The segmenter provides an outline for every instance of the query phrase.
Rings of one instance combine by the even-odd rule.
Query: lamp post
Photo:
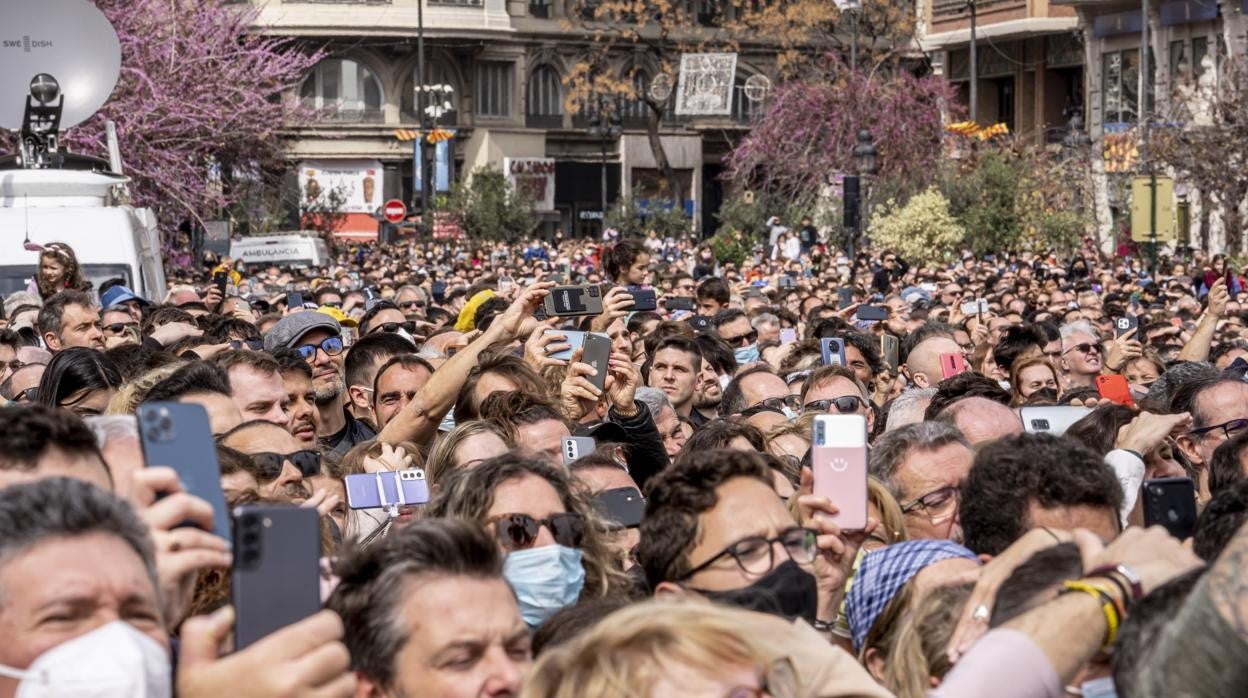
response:
[[[622,124],[618,103],[615,108],[611,108],[608,100],[600,95],[596,101],[594,109],[590,117],[587,133],[591,138],[595,138],[599,140],[601,152],[601,204],[602,224],[605,230],[605,222],[608,198],[607,147],[610,142],[619,138],[622,133]]]
[[[860,200],[858,204],[859,214],[850,238],[849,255],[852,260],[854,252],[854,243],[869,221],[869,195],[870,179],[878,170],[878,152],[871,133],[868,129],[862,128],[857,132],[857,142],[852,153],[859,179],[859,194]]]
[[[416,162],[419,166],[421,179],[419,197],[422,225],[428,230],[432,230],[432,223],[429,216],[430,194],[430,172],[427,143],[427,117],[425,113],[425,87],[428,82],[425,63],[423,11],[424,0],[417,0],[417,58],[416,99],[415,108],[419,126],[420,135],[416,140]]]
[[[1084,129],[1083,117],[1081,111],[1074,111],[1068,123],[1068,131],[1062,142],[1063,147],[1067,150],[1070,160],[1076,164],[1078,180],[1075,189],[1075,207],[1077,212],[1082,214],[1084,209],[1083,190],[1085,182],[1084,176],[1084,152],[1090,149],[1093,140]]]

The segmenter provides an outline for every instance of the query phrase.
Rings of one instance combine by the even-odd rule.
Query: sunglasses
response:
[[[266,481],[276,480],[281,473],[286,461],[290,461],[300,472],[303,477],[312,477],[320,474],[321,464],[321,454],[314,450],[302,450],[291,453],[283,454],[268,452],[255,453],[250,455],[259,472],[259,479]]]
[[[113,323],[111,324],[102,326],[102,330],[112,335],[119,335],[132,328],[137,330],[139,327],[139,323]]]
[[[29,402],[33,403],[36,399],[37,395],[37,387],[30,387],[16,394],[12,401],[15,403]]]
[[[1080,343],[1061,353],[1063,356],[1070,353],[1075,352],[1082,354],[1091,354],[1094,350],[1099,354],[1099,349],[1096,345],[1089,343]]]
[[[752,330],[745,334],[734,337],[729,337],[721,336],[722,341],[723,341],[731,346],[745,346],[753,343],[757,340],[758,334],[757,330]]]
[[[414,301],[409,301],[397,304],[400,309],[407,310],[421,308],[425,308],[425,301],[416,300]]]
[[[749,417],[764,411],[774,412],[783,414],[783,408],[786,406],[793,410],[799,410],[801,405],[799,396],[793,395],[782,397],[776,397],[763,400],[740,412],[744,416]]]
[[[571,548],[578,548],[582,543],[585,523],[582,517],[575,513],[563,513],[555,514],[543,519],[537,519],[524,513],[509,513],[492,517],[487,523],[494,523],[497,541],[508,551],[526,549],[533,546],[543,525],[549,530],[556,543]]]
[[[417,325],[415,321],[407,321],[403,322],[388,322],[377,325],[369,330],[368,334],[373,334],[377,332],[390,333],[394,333],[401,329],[411,334],[417,334]]]
[[[862,398],[855,396],[843,396],[837,398],[814,401],[807,403],[803,406],[803,411],[828,412],[834,407],[838,413],[844,414],[857,412],[864,404]]]
[[[298,352],[306,361],[310,361],[314,358],[318,348],[322,350],[329,356],[336,356],[342,353],[344,346],[343,339],[339,336],[325,338],[319,345],[314,345],[310,344],[297,347]]]

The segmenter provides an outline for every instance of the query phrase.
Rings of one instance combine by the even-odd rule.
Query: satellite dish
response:
[[[64,99],[59,127],[65,129],[87,120],[101,108],[112,93],[120,74],[121,58],[120,42],[114,29],[103,13],[88,0],[7,0],[0,4],[0,26],[5,28],[0,49],[0,128],[22,129],[26,99],[31,93],[33,80],[40,74],[52,77]]]

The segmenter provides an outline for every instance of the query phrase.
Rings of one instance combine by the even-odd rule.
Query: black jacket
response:
[[[635,405],[639,412],[635,416],[626,418],[619,415],[614,406],[608,412],[607,420],[623,428],[628,436],[628,460],[631,476],[644,493],[646,483],[651,477],[666,468],[670,462],[661,438],[653,419],[644,403],[635,400]]]

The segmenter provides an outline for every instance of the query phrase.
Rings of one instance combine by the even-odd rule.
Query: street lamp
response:
[[[869,218],[869,209],[866,204],[869,200],[869,187],[870,179],[878,170],[878,152],[869,129],[862,128],[857,132],[857,143],[852,152],[857,172],[853,186],[853,194],[856,198],[853,204],[855,214],[849,242],[849,252],[852,260],[856,238],[861,234]]]
[[[618,102],[613,110],[609,106],[609,102],[603,97],[599,95],[588,123],[587,133],[589,137],[599,139],[601,150],[601,204],[602,224],[605,229],[608,201],[608,183],[607,164],[608,144],[622,136],[622,124]]]

